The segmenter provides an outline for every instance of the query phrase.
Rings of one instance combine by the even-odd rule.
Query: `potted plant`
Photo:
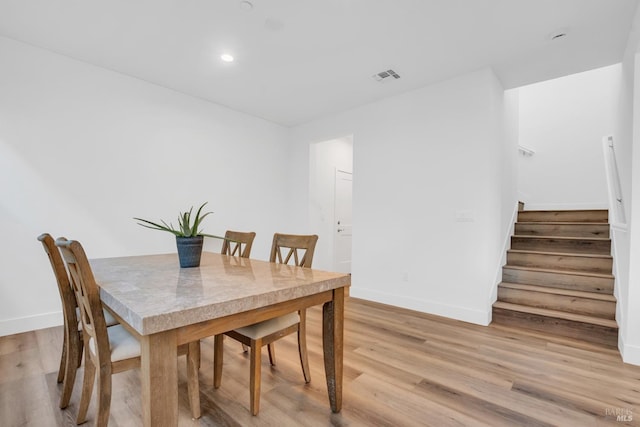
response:
[[[187,212],[180,212],[178,219],[178,227],[174,227],[172,223],[167,224],[163,219],[158,223],[150,221],[145,219],[134,217],[135,220],[140,221],[138,224],[144,227],[168,232],[174,234],[176,238],[177,249],[181,268],[195,267],[199,266],[201,256],[204,237],[210,237],[224,239],[223,237],[202,233],[199,227],[202,221],[205,217],[214,212],[209,212],[201,213],[207,202],[204,202],[199,208],[193,217],[193,207]]]

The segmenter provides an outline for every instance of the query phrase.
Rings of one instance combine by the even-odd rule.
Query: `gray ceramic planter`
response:
[[[182,268],[199,267],[203,245],[204,236],[186,237],[180,237],[176,236],[177,249],[179,258],[180,266]]]

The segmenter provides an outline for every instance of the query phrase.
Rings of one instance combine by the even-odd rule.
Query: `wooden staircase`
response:
[[[520,210],[511,241],[511,249],[507,251],[507,262],[503,269],[503,278],[498,287],[498,300],[493,306],[493,322],[551,333],[610,347],[617,348],[618,328],[615,318],[616,300],[613,294],[614,279],[612,272],[611,242],[609,236],[608,214],[606,210],[553,211],[524,211]]]

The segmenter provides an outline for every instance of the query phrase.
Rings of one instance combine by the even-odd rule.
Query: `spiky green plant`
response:
[[[188,212],[180,212],[178,219],[178,227],[174,227],[172,223],[167,224],[164,220],[160,220],[160,223],[153,222],[145,219],[134,217],[133,219],[137,220],[139,225],[147,228],[169,232],[179,237],[191,237],[202,236],[223,239],[225,238],[222,237],[203,233],[199,228],[204,218],[214,212],[208,212],[202,213],[202,211],[207,202],[204,202],[199,208],[193,217],[193,208],[192,206]]]

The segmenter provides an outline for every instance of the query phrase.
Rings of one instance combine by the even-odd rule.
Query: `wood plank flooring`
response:
[[[295,335],[277,342],[277,367],[269,368],[266,349],[263,353],[261,406],[259,416],[251,417],[249,410],[249,360],[238,343],[226,339],[222,387],[213,389],[213,338],[203,340],[200,376],[203,417],[199,421],[190,419],[186,383],[186,359],[179,359],[180,426],[552,426],[609,426],[640,425],[640,367],[624,364],[617,351],[577,341],[501,326],[483,327],[350,298],[347,302],[345,316],[345,355],[343,411],[333,415],[329,409],[322,357],[320,308],[308,310],[308,342],[312,382],[305,385],[298,360]],[[81,371],[68,409],[60,410],[57,405],[61,388],[56,382],[63,328],[58,327],[0,338],[0,426],[73,426],[79,400]],[[110,426],[137,426],[141,424],[139,372],[135,370],[114,375]],[[95,408],[91,405],[88,426],[94,423]]]

